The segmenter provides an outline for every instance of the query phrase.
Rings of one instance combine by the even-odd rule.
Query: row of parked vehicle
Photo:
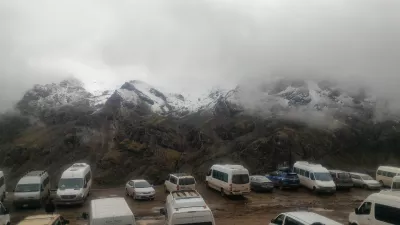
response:
[[[222,196],[229,195],[244,195],[252,191],[271,191],[276,187],[297,189],[300,185],[308,188],[316,192],[325,192],[332,193],[340,188],[348,189],[354,186],[359,186],[364,188],[377,189],[384,185],[390,184],[392,188],[390,191],[384,191],[370,195],[349,217],[350,224],[363,224],[363,221],[376,221],[368,224],[400,224],[399,217],[394,215],[400,215],[400,192],[396,192],[400,185],[399,168],[379,166],[375,180],[367,174],[353,173],[337,170],[329,170],[319,164],[315,164],[303,161],[299,161],[294,164],[292,169],[285,167],[266,175],[250,175],[248,170],[241,165],[213,165],[206,175],[205,182],[208,187],[220,192]],[[166,205],[159,211],[166,217],[166,224],[185,224],[189,221],[209,225],[215,224],[212,212],[196,189],[196,181],[193,176],[182,173],[175,173],[169,175],[164,184],[165,192],[169,193],[166,200]],[[54,201],[55,204],[82,204],[89,195],[92,182],[92,175],[90,166],[85,163],[75,163],[63,172],[59,180]],[[30,171],[19,180],[14,190],[14,197],[13,202],[16,208],[35,205],[40,206],[43,201],[50,196],[50,187],[49,176],[46,171]],[[90,224],[102,224],[113,221],[121,221],[125,224],[134,224],[134,216],[124,198],[92,199],[90,213],[85,214],[86,219],[90,220]],[[316,223],[333,224],[340,224],[322,216],[309,212],[287,212],[277,216],[270,224],[312,224]],[[130,196],[136,199],[145,199],[154,200],[156,193],[152,185],[147,180],[130,180],[125,184],[126,196]],[[0,202],[0,225],[9,224],[10,218],[7,210]],[[46,221],[52,221],[56,224],[66,224],[70,222],[59,215],[47,215]],[[4,175],[0,170],[0,195],[3,201],[5,197],[5,182]],[[30,221],[42,220],[45,216],[39,217],[33,216],[26,219]],[[118,214],[121,218],[116,220]],[[378,221],[387,221],[382,223]]]

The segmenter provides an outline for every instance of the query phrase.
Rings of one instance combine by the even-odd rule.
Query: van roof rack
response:
[[[89,165],[85,163],[75,163],[70,167],[85,167]]]
[[[193,190],[181,190],[179,191],[172,191],[171,194],[174,199],[184,199],[193,198],[197,198],[201,197],[199,193],[197,191]]]
[[[41,176],[48,171],[44,170],[32,170],[27,172],[26,172],[24,176]]]

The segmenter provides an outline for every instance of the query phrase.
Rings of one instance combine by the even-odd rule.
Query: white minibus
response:
[[[349,225],[395,225],[400,224],[400,192],[384,191],[379,192],[381,193],[375,193],[370,195],[363,201],[359,207],[355,208],[355,211],[349,214]]]
[[[206,176],[206,185],[209,187],[221,192],[221,196],[228,195],[242,195],[246,194],[250,192],[250,186],[249,173],[247,169],[241,165],[230,165],[213,165],[208,172]]]
[[[168,225],[198,224],[205,225],[215,225],[215,222],[213,214],[211,210],[207,205],[204,200],[198,192],[194,190],[183,190],[181,191],[172,191],[167,197],[165,208],[160,209],[160,213],[165,216],[165,224]]]
[[[61,177],[57,186],[57,191],[55,200],[55,204],[61,205],[83,204],[87,197],[90,193],[92,182],[92,176],[91,169],[89,165],[85,163],[76,163],[63,172]]]
[[[14,190],[13,199],[13,203],[15,208],[26,207],[32,207],[30,206],[40,207],[44,204],[45,200],[50,197],[50,181],[49,176],[47,172],[43,170],[39,170],[37,171],[31,171],[26,173],[18,182]]]
[[[297,173],[301,185],[315,192],[321,192],[332,193],[336,192],[336,186],[328,170],[320,164],[315,164],[304,161],[299,161],[294,164],[293,168],[293,172]]]
[[[376,180],[383,186],[391,187],[393,177],[400,175],[400,168],[395,167],[391,166],[379,166],[376,172]]]
[[[400,176],[397,176],[393,177],[392,185],[391,186],[391,190],[394,191],[400,191]]]

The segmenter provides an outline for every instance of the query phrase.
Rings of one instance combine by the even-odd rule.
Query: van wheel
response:
[[[222,187],[221,189],[221,196],[224,197],[225,195],[224,189]]]

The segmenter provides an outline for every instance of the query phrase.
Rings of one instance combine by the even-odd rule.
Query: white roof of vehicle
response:
[[[92,218],[105,218],[114,217],[129,216],[133,216],[133,214],[131,210],[123,197],[114,197],[112,198],[106,198],[91,200],[91,214]]]
[[[400,193],[397,191],[386,190],[382,190],[382,191],[378,193],[374,193],[368,196],[365,200],[379,202],[383,204],[395,207],[400,208]]]
[[[90,166],[88,164],[84,163],[76,163],[64,171],[61,177],[62,178],[83,178],[87,170],[90,170]]]
[[[168,197],[171,199],[171,204],[172,204],[174,208],[178,208],[199,207],[208,207],[201,195],[196,191],[194,190],[189,190],[185,191],[174,191],[170,193]]]
[[[304,223],[311,224],[316,222],[320,222],[327,225],[343,225],[343,224],[313,212],[303,211],[300,211],[296,212],[290,212],[284,213],[284,214],[300,221]]]
[[[32,184],[36,183],[39,184],[40,182],[40,177],[36,176],[25,176],[23,177],[19,180],[17,184]]]
[[[228,170],[244,170],[248,171],[247,170],[244,166],[240,165],[224,164],[225,165],[215,164],[217,165],[213,165],[212,168],[216,168]]]
[[[348,172],[353,175],[364,176],[370,176],[370,175],[362,173],[354,172]]]
[[[3,176],[4,175],[3,171],[0,171],[0,176]]]
[[[392,166],[380,166],[379,165],[378,170],[382,170],[392,172],[400,173],[400,168]]]
[[[306,168],[311,171],[316,172],[330,172],[327,169],[320,164],[316,164],[305,161],[298,161],[293,165],[299,168],[303,168],[306,169]]]

